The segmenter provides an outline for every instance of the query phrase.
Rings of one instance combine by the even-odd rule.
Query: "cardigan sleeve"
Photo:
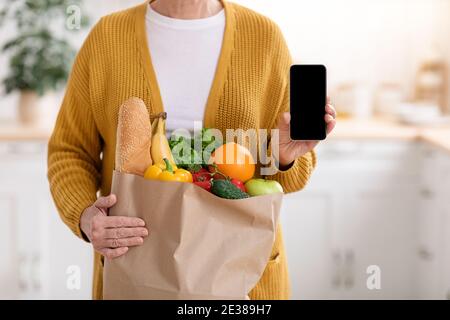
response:
[[[82,212],[96,200],[96,194],[99,187],[100,179],[102,141],[96,126],[91,108],[89,90],[89,44],[87,40],[78,54],[71,72],[67,86],[66,91],[48,147],[48,177],[51,193],[61,218],[77,236],[84,239],[80,227],[80,219]]]

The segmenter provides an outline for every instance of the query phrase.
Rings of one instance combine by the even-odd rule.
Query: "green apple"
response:
[[[276,181],[272,180],[261,179],[257,178],[259,179],[253,179],[249,180],[245,183],[245,187],[247,191],[247,193],[251,196],[256,196],[277,193],[283,193],[283,189],[281,185]]]

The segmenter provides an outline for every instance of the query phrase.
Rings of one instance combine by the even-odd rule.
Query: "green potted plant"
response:
[[[81,0],[11,0],[0,8],[0,28],[7,22],[12,22],[17,32],[15,36],[5,42],[1,48],[2,53],[9,55],[9,74],[3,79],[4,93],[20,92],[18,111],[19,119],[22,123],[28,124],[37,122],[39,118],[38,102],[40,97],[49,92],[58,90],[64,85],[68,77],[75,54],[75,50],[67,40],[68,25],[67,20],[71,18],[70,14],[80,14],[80,19],[73,30],[78,30],[88,25],[88,19],[86,15],[81,15],[81,10],[73,10],[81,6]]]

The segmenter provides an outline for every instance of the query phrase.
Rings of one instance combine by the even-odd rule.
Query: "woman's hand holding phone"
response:
[[[313,149],[320,141],[318,140],[292,140],[290,134],[291,116],[289,112],[283,112],[278,119],[279,139],[279,163],[281,169],[288,167],[294,160],[302,156]],[[328,96],[326,105],[324,118],[326,125],[326,134],[328,135],[334,128],[336,124],[336,111],[334,107],[330,102],[330,98]]]

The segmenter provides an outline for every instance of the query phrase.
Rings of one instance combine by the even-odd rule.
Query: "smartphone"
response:
[[[291,140],[324,140],[326,136],[325,110],[327,93],[326,82],[326,67],[323,65],[292,65],[290,69],[290,112],[291,116],[290,131]]]

